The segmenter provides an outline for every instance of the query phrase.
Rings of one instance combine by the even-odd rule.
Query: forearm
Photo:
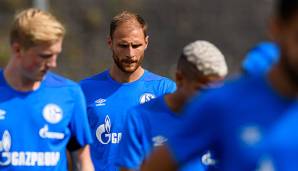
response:
[[[89,145],[86,145],[86,146],[78,150],[78,162],[80,171],[94,171],[94,167],[91,159]]]

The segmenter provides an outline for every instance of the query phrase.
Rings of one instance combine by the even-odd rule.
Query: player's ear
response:
[[[148,34],[145,38],[145,51],[147,49],[149,41],[149,37]]]
[[[175,74],[175,80],[177,87],[181,87],[183,80],[183,75],[181,71],[179,70],[177,70]]]
[[[112,48],[112,40],[111,36],[108,36],[107,39],[107,43],[110,48]]]
[[[22,48],[20,44],[17,42],[15,42],[11,44],[11,49],[13,56],[18,57],[22,56],[21,55],[20,56]]]

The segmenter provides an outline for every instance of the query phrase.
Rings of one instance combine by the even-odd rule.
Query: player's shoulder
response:
[[[88,84],[96,82],[107,81],[108,81],[108,75],[107,77],[108,71],[109,70],[105,70],[105,71],[92,75],[81,80],[80,82],[81,86],[83,84]]]
[[[42,82],[48,87],[78,87],[78,84],[75,82],[65,77],[52,72],[48,72],[45,77],[44,81]]]
[[[161,81],[165,82],[174,83],[171,79],[168,78],[157,74],[147,70],[145,70],[143,80],[145,81],[149,81],[147,82],[152,81]]]
[[[196,100],[202,101],[204,100],[211,104],[212,103],[221,103],[225,104],[226,103],[235,101],[240,100],[252,94],[257,93],[264,88],[260,88],[260,87],[264,87],[264,81],[263,77],[255,76],[249,76],[241,75],[232,79],[226,80],[222,86],[214,89],[211,89],[207,90],[207,92],[197,96],[193,99]]]
[[[96,81],[104,81],[108,80],[107,75],[109,71],[107,70],[104,71],[93,75],[92,75],[81,80],[80,83],[86,83]]]

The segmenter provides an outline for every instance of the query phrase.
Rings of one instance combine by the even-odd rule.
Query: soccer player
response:
[[[124,11],[115,16],[112,20],[110,26],[110,35],[108,39],[108,44],[112,52],[114,62],[110,68],[103,72],[81,81],[81,86],[87,100],[87,104],[88,116],[92,134],[95,141],[91,146],[91,157],[97,171],[112,171],[119,170],[114,164],[118,154],[118,147],[123,135],[123,127],[127,109],[161,95],[175,91],[175,83],[169,79],[152,73],[146,70],[141,66],[148,43],[147,25],[143,19],[138,15],[128,11]]]
[[[48,71],[57,65],[56,60],[62,49],[62,43],[65,32],[64,26],[53,16],[50,13],[36,9],[31,8],[20,12],[15,17],[10,33],[10,37],[11,57],[6,67],[0,71],[0,171],[41,171],[67,171],[66,149],[68,144],[69,150],[78,149],[78,158],[83,171],[90,171],[94,170],[90,157],[89,144],[92,140],[88,123],[85,105],[85,100],[79,85],[69,80]]]
[[[268,71],[272,66],[273,65],[277,63],[279,56],[279,48],[276,43],[272,42],[261,42],[254,46],[247,54],[242,64],[242,67],[244,74],[248,75],[263,74],[267,73]]]
[[[179,111],[180,113],[185,103],[196,93],[200,93],[200,89],[206,89],[208,86],[224,79],[227,73],[227,66],[223,55],[214,45],[206,41],[199,41],[199,40],[189,44],[184,48],[177,65],[176,80],[177,89],[174,93],[165,95],[152,100],[147,103],[139,105],[129,110],[128,113],[124,136],[120,144],[119,157],[117,165],[121,166],[122,171],[135,170],[139,170],[143,162],[154,147],[163,145],[170,138],[176,127],[178,127],[181,123]],[[188,165],[181,170],[198,171],[205,170],[205,167],[201,163],[201,157],[193,161]]]
[[[298,105],[297,101],[298,87],[298,43],[297,39],[298,31],[298,0],[278,0],[276,8],[277,12],[272,21],[271,29],[273,37],[280,48],[280,57],[278,63],[271,68],[267,74],[263,75],[248,77],[242,77],[236,80],[226,84],[221,88],[204,94],[200,97],[196,97],[184,113],[185,119],[174,139],[170,139],[168,146],[157,149],[146,163],[143,171],[173,171],[188,161],[199,155],[206,149],[210,149],[214,151],[217,166],[215,170],[228,171],[250,171],[254,170],[279,171],[289,171],[298,170],[297,149],[297,123]]]

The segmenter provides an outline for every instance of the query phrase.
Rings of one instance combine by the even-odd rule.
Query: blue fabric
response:
[[[156,75],[146,70],[141,78],[133,82],[127,83],[121,83],[117,82],[110,77],[108,69],[102,73],[96,75],[81,81],[81,86],[87,100],[87,104],[88,116],[91,129],[92,135],[95,140],[91,147],[91,154],[93,162],[97,171],[112,171],[119,170],[114,163],[118,156],[118,149],[119,143],[123,134],[123,127],[128,109],[134,106],[164,94],[173,92],[175,89],[175,83],[167,78]]]
[[[92,143],[92,140],[88,123],[86,111],[86,103],[79,85],[58,75],[52,73],[48,73],[38,89],[34,91],[24,92],[20,92],[13,89],[8,85],[3,75],[3,71],[0,71],[0,161],[0,171],[22,171],[26,170],[35,171],[39,170],[48,171],[67,171],[66,146],[71,138],[75,139],[80,146]]]
[[[242,67],[245,73],[249,75],[264,74],[270,69],[272,65],[273,65],[278,62],[280,51],[279,53],[279,48],[275,43],[271,42],[263,42],[258,44],[248,52],[242,64]]]
[[[271,143],[274,140],[268,136],[272,134],[272,128],[282,117],[286,117],[288,111],[296,101],[295,99],[289,99],[281,96],[273,90],[267,80],[263,77],[245,77],[245,76],[226,84],[221,88],[196,97],[186,108],[184,115],[183,122],[180,126],[180,130],[174,138],[169,140],[169,146],[174,157],[181,165],[201,154],[207,149],[210,149],[216,161],[216,165],[209,170],[234,171],[247,171],[256,170],[264,167],[267,163],[274,162],[274,159],[271,160],[270,149]],[[297,108],[294,112],[298,113]],[[285,169],[278,169],[283,171]]]
[[[146,158],[152,150],[155,147],[163,145],[171,136],[176,129],[181,123],[180,117],[177,113],[173,113],[168,107],[164,100],[164,96],[163,96],[156,99],[154,99],[144,104],[133,108],[128,111],[128,117],[125,128],[124,136],[122,142],[120,143],[119,158],[116,164],[122,167],[132,169],[139,170],[142,163]],[[187,166],[184,167],[183,171],[200,171],[205,170],[200,161],[200,159],[197,159]]]
[[[274,124],[273,128],[268,137],[270,140],[268,147],[269,148],[267,156],[271,161],[273,165],[276,170],[285,171],[294,171],[298,170],[298,136],[297,132],[298,128],[298,105],[296,101],[285,113],[283,118]]]

